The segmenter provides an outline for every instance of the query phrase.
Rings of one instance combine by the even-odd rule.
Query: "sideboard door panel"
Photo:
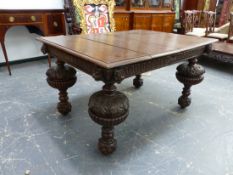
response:
[[[151,23],[152,27],[152,30],[159,31],[163,31],[163,16],[165,15],[161,14],[153,14],[152,17],[152,25]]]
[[[130,24],[131,22],[131,17],[130,13],[115,13],[114,16],[114,18],[116,26],[116,31],[123,31],[130,30],[131,28]]]
[[[174,22],[175,16],[174,14],[165,14],[163,18],[163,31],[166,32],[171,32],[173,29]]]
[[[151,18],[152,18],[151,14],[147,14],[135,13],[134,16],[134,27],[132,28],[136,29],[140,29],[151,30]]]

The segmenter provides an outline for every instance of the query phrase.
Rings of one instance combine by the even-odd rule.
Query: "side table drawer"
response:
[[[64,15],[61,13],[57,14],[48,14],[47,17],[48,33],[50,35],[63,35],[65,34],[65,30]]]
[[[8,15],[8,14],[6,15],[1,15],[0,18],[0,23],[3,24],[18,23],[29,23],[38,22],[42,22],[42,15],[34,14],[36,15],[32,14],[19,15],[17,14],[12,14]]]

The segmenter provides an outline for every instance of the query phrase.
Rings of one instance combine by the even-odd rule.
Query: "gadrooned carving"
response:
[[[184,84],[184,89],[183,87],[182,96],[178,99],[178,103],[183,109],[191,104],[191,100],[189,97],[189,96],[191,93],[190,88],[191,90],[191,86],[199,83],[204,79],[203,75],[205,72],[204,68],[200,65],[196,64],[197,60],[198,59],[191,59],[188,64],[185,63],[178,66],[177,68],[176,77],[180,82]]]
[[[105,126],[111,126],[116,125],[124,121],[128,114],[128,110],[129,106],[128,98],[122,93],[118,91],[112,92],[114,93],[109,94],[102,90],[93,94],[90,98],[89,103],[89,113],[93,120],[98,123]]]
[[[116,87],[112,84],[108,84],[103,87],[103,90],[100,91],[93,94],[90,98],[88,106],[89,106],[89,111],[88,109],[89,114],[93,121],[103,126],[102,129],[102,136],[99,140],[99,142],[98,146],[100,151],[104,154],[111,154],[116,148],[116,139],[114,139],[114,126],[119,124],[125,120],[127,118],[129,110],[129,103],[128,99],[123,93],[116,91]]]
[[[76,75],[76,70],[70,66],[64,65],[64,62],[60,62],[58,61],[56,66],[49,68],[47,72],[46,73],[47,77],[47,81],[50,86],[59,90],[59,101],[57,105],[57,108],[60,113],[64,115],[68,114],[71,110],[72,107],[68,99],[67,89],[75,84],[75,83],[77,79],[75,73]]]

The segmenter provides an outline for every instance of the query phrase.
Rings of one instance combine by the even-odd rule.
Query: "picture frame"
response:
[[[82,29],[82,33],[86,34],[97,33],[104,33],[111,32],[115,31],[115,22],[113,17],[113,13],[115,4],[115,1],[111,0],[73,0],[74,6],[79,19],[80,26]]]

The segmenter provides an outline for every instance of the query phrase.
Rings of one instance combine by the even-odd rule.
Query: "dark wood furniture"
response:
[[[193,10],[208,11],[212,11],[216,12],[216,26],[219,27],[227,23],[229,18],[229,15],[233,5],[231,0],[209,0],[209,6],[207,7],[205,7],[206,3],[207,0],[184,0],[183,2],[183,6],[182,10],[184,11],[187,10]]]
[[[233,45],[232,43],[222,42],[218,42],[213,44],[213,51],[206,55],[208,57],[211,59],[221,62],[233,64]]]
[[[185,10],[184,13],[184,17],[182,25],[184,28],[184,34],[193,36],[202,37],[206,36],[207,27],[206,25],[209,19],[208,12],[206,11],[204,12],[196,10]],[[204,26],[203,24],[204,22]]]
[[[183,9],[186,10],[200,10],[215,11],[217,0],[210,0],[209,8],[208,9],[204,9],[205,3],[206,0],[184,0],[183,3]]]
[[[209,37],[219,39],[221,41],[227,40],[228,38],[228,33],[230,32],[222,33],[221,33],[217,30],[220,30],[220,28],[216,29],[218,28],[215,28],[215,22],[216,16],[216,12],[209,11],[207,14],[207,17],[208,21],[207,19],[206,32],[206,37]]]
[[[117,7],[116,5],[114,16],[116,24],[116,29],[117,31],[121,31],[135,29],[140,29],[151,30],[168,32],[172,32],[174,24],[175,18],[174,5],[173,1],[169,0],[117,0],[115,1],[117,5]],[[127,23],[127,25],[122,25],[122,23]]]
[[[218,40],[207,38],[189,37],[189,36],[160,32],[137,30],[132,31],[118,32],[99,34],[46,37],[42,37],[38,39],[44,43],[43,52],[48,53],[57,58],[57,66],[48,69],[47,73],[47,80],[49,85],[59,90],[59,102],[57,106],[58,111],[65,115],[71,111],[71,105],[68,101],[67,89],[73,85],[76,81],[75,69],[65,64],[66,63],[83,71],[93,77],[96,81],[100,81],[104,82],[103,89],[95,93],[90,97],[89,104],[89,115],[94,121],[102,126],[102,135],[98,142],[99,150],[104,154],[111,154],[116,148],[116,140],[114,137],[114,126],[119,124],[125,120],[129,112],[129,102],[127,97],[122,93],[117,90],[115,84],[120,83],[125,79],[132,76],[136,76],[133,83],[135,87],[139,88],[144,82],[139,74],[183,61],[188,60],[188,63],[183,63],[177,67],[176,77],[184,86],[182,94],[178,101],[179,105],[184,108],[190,105],[191,99],[189,98],[191,86],[199,83],[203,80],[204,68],[197,64],[197,58],[205,52],[209,51],[211,43]]]
[[[229,43],[233,43],[233,12],[231,12],[230,15],[230,21],[228,33],[228,41]]]
[[[184,12],[184,16],[183,25],[185,34],[189,32],[193,32],[194,22],[193,11],[189,10],[187,10]]]
[[[175,13],[173,10],[173,1],[169,0],[136,0],[135,1],[125,0],[116,0],[116,6],[114,12],[114,16],[116,27],[116,31],[122,31],[136,29],[143,29],[161,31],[168,32],[172,32],[175,18]],[[80,31],[76,29],[79,28],[79,25],[76,18],[75,9],[72,0],[65,0],[65,7],[67,14],[67,20],[69,24],[70,28],[70,33],[80,33]],[[156,5],[156,1],[159,3]]]
[[[40,34],[46,36],[59,35],[63,35],[66,33],[65,29],[64,14],[64,10],[0,10],[0,40],[4,55],[9,74],[11,75],[11,71],[6,49],[4,42],[5,38],[5,35],[9,28],[13,27],[14,26],[25,26],[29,27],[30,31],[35,31]]]

